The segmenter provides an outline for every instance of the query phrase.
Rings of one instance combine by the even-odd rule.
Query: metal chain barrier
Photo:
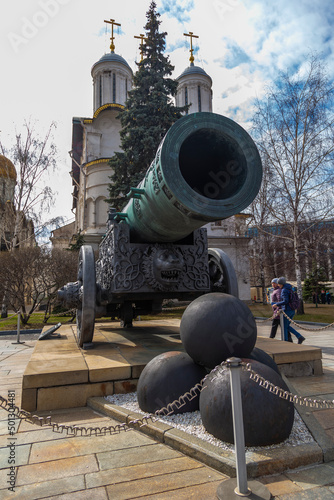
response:
[[[173,414],[175,410],[180,408],[193,399],[203,390],[206,378],[214,372],[218,373],[227,369],[227,362],[225,361],[216,367],[197,384],[176,400],[152,414],[146,414],[141,418],[132,420],[127,423],[122,423],[104,427],[89,427],[74,425],[69,425],[59,424],[51,420],[51,416],[45,416],[41,417],[21,409],[11,403],[5,398],[0,395],[0,407],[18,418],[28,421],[33,424],[52,427],[52,432],[63,433],[72,436],[97,436],[118,434],[122,431],[126,432],[135,428],[144,426],[150,422],[155,422],[162,416],[167,416]],[[250,378],[261,387],[283,399],[289,400],[295,404],[323,409],[334,408],[334,400],[317,400],[305,397],[301,397],[280,388],[264,378],[251,368],[251,364],[242,362],[241,364],[244,371],[249,372]]]
[[[273,321],[271,320],[275,319],[274,315],[269,318],[264,318],[260,320],[262,324],[263,323],[264,323],[268,321]]]
[[[0,318],[0,321],[8,321],[8,319],[12,318],[18,315],[20,311],[18,311],[13,314],[9,316],[6,317],[8,318]]]
[[[280,313],[281,313],[292,323],[300,329],[311,332],[315,332],[324,330],[330,328],[334,326],[334,322],[325,326],[318,328],[314,329],[306,328],[301,325],[298,323],[297,323],[292,319],[281,309],[280,308]]]

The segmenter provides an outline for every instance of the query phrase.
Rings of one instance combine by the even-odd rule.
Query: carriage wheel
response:
[[[94,255],[92,247],[84,244],[80,249],[79,258],[78,277],[81,305],[77,310],[77,330],[78,344],[81,347],[92,342],[93,335],[94,331],[95,317],[96,291],[96,285],[95,268]]]
[[[231,260],[225,252],[218,248],[208,248],[209,269],[211,288],[211,292],[220,292],[232,295],[238,298],[239,295],[238,290],[238,283],[235,270]]]

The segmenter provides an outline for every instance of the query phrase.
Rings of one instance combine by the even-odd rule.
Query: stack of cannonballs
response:
[[[276,365],[270,356],[255,346],[257,335],[256,323],[250,309],[239,299],[231,295],[220,293],[210,293],[196,299],[186,309],[181,319],[180,332],[182,342],[186,353],[177,351],[164,353],[151,360],[144,369],[139,379],[137,390],[138,404],[143,411],[153,413],[176,400],[206,377],[202,391],[184,405],[178,408],[173,405],[174,413],[192,412],[199,409],[203,424],[207,431],[222,441],[230,443],[234,442],[233,432],[230,375],[229,370],[212,370],[219,364],[231,357],[237,357],[250,364],[253,370],[270,382],[286,391],[288,388],[279,373]],[[247,371],[241,370],[241,386],[245,442],[246,446],[262,446],[274,444],[284,441],[290,434],[293,425],[294,411],[293,402],[280,398],[251,379]]]

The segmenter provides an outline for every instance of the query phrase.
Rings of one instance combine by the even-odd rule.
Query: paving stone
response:
[[[0,490],[0,500],[34,500],[42,498],[48,498],[51,496],[83,490],[85,489],[84,476],[82,475],[68,478],[62,478],[50,481],[39,481],[33,484],[16,487],[14,492],[10,492],[7,490]]]
[[[326,464],[319,464],[321,465],[311,467],[301,470],[294,472],[290,471],[285,473],[288,478],[295,482],[300,487],[305,490],[313,488],[318,485],[319,486],[330,484],[332,484],[334,481],[333,467]]]
[[[1,440],[1,436],[6,435],[8,438],[8,414],[6,411],[6,419],[0,421],[0,438]],[[11,428],[12,426],[16,429],[14,431],[15,433],[19,430],[18,429],[20,423],[20,419],[12,419],[11,420]],[[12,421],[12,420],[13,420],[13,424]]]
[[[169,496],[169,492],[177,489],[218,480],[222,477],[220,474],[205,467],[202,468],[186,471],[177,472],[173,474],[166,474],[148,478],[140,479],[129,482],[120,483],[107,486],[107,491],[110,498],[114,498],[118,500],[129,499],[138,499],[144,491],[146,496],[159,493],[165,493],[167,499]]]
[[[325,429],[329,429],[334,428],[334,409],[326,409],[324,410],[320,410],[314,413],[315,418],[317,419],[321,426]]]
[[[52,429],[49,427],[42,428],[40,426],[36,426],[37,430],[33,432],[16,433],[14,436],[16,439],[16,445],[18,446],[35,443],[37,442],[50,441],[56,440],[64,438],[64,435],[52,432]],[[8,436],[0,436],[0,448],[5,447],[9,438]]]
[[[82,407],[78,408],[74,408],[62,409],[47,411],[41,411],[36,413],[40,416],[51,416],[52,421],[60,424],[69,425],[75,425],[75,424],[91,426],[104,421],[109,422],[109,426],[113,424],[113,422],[110,418],[106,417],[87,407]],[[37,425],[32,423],[26,420],[22,420],[19,428],[19,432],[31,431],[35,431],[41,428]]]
[[[189,499],[198,500],[216,500],[217,496],[216,492],[218,487],[222,481],[215,481],[207,483],[173,490],[169,490],[167,495],[165,493],[149,495],[145,495],[145,500],[191,500]]]
[[[107,485],[111,483],[115,484],[120,482],[124,482],[172,473],[189,470],[203,468],[204,466],[198,462],[186,457],[180,457],[178,458],[143,463],[136,465],[128,466],[124,467],[112,468],[95,473],[86,475],[86,484],[88,488]]]
[[[317,488],[310,489],[302,492],[283,495],[279,496],[279,500],[333,500],[333,494],[328,488],[324,487],[315,487]]]
[[[83,490],[72,493],[48,497],[48,500],[104,500],[108,500],[106,489],[103,487],[99,487],[101,488],[96,488],[87,490]]]
[[[276,497],[285,494],[289,494],[303,491],[301,487],[295,484],[292,480],[283,475],[279,476],[261,477],[260,482],[264,484],[268,489],[272,495]]]
[[[144,447],[155,442],[150,438],[139,433],[132,432],[125,432],[115,435],[85,437],[67,438],[61,439],[54,441],[32,444],[32,446],[29,463],[36,463],[64,458],[69,458],[75,456],[79,456],[88,454],[129,448]]]
[[[7,446],[0,449],[0,468],[5,468],[11,465],[16,466],[26,465],[28,462],[31,446],[31,444],[24,445],[16,446],[13,448],[14,452],[10,457],[10,448]],[[9,458],[15,460],[15,463],[11,464],[8,463]],[[10,442],[16,443],[15,439],[12,441],[8,440],[8,446]]]
[[[68,458],[59,460],[24,466],[18,468],[16,484],[20,486],[37,482],[41,480],[48,481],[62,477],[70,477],[79,475],[92,473],[98,471],[98,465],[94,455],[87,455],[85,456]]]
[[[181,453],[174,450],[161,444],[156,443],[143,447],[132,448],[130,455],[128,449],[121,449],[97,454],[97,459],[99,463],[100,470],[111,469],[121,467],[131,466],[153,462],[160,460],[165,460],[182,457]]]

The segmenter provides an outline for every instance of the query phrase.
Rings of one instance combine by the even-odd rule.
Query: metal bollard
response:
[[[248,487],[245,448],[245,444],[243,418],[241,391],[241,383],[240,374],[242,366],[240,358],[233,357],[227,360],[226,364],[230,371],[232,410],[233,426],[236,461],[236,483],[234,478],[223,482],[217,487],[217,498],[220,500],[226,500],[227,498],[248,497],[249,499],[268,500],[272,497],[269,491],[262,483],[253,480],[250,483],[251,488]]]
[[[24,344],[25,342],[20,341],[20,332],[21,314],[21,309],[18,313],[17,322],[17,337],[16,342],[11,343],[13,344]]]
[[[237,487],[235,491],[236,494],[244,496],[248,496],[251,492],[248,487],[247,480],[247,474],[245,452],[245,444],[244,433],[243,418],[241,394],[241,384],[240,379],[241,363],[241,359],[237,358],[231,358],[227,360],[227,365],[230,370],[231,396],[232,396],[232,409],[233,425],[236,460]]]
[[[284,317],[283,312],[284,311],[280,310],[280,320],[281,336],[281,340],[284,341],[285,341],[284,328]]]

